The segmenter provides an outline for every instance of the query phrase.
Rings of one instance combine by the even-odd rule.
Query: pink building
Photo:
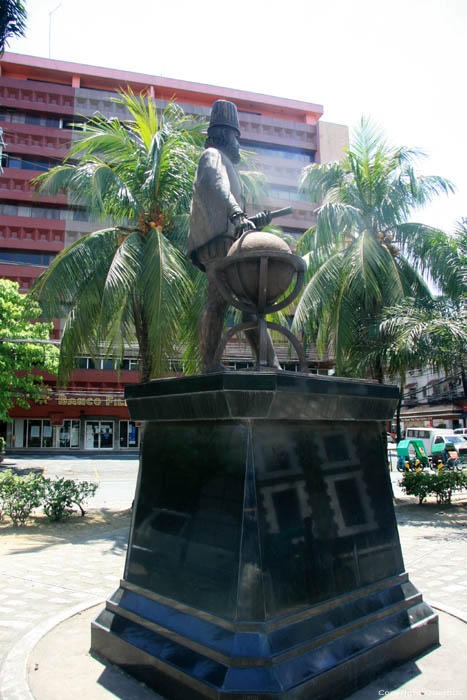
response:
[[[300,170],[308,163],[339,159],[348,142],[348,127],[323,122],[321,105],[178,80],[9,53],[5,53],[0,64],[0,122],[4,139],[3,172],[0,176],[0,276],[17,281],[22,291],[28,291],[36,278],[62,249],[92,230],[85,210],[69,206],[66,197],[35,197],[30,180],[41,172],[62,161],[73,138],[72,123],[85,119],[98,111],[107,116],[126,117],[124,109],[110,100],[116,91],[130,87],[136,93],[143,91],[153,96],[162,107],[174,96],[187,113],[208,117],[212,103],[217,99],[229,99],[238,106],[243,147],[256,153],[259,166],[270,182],[270,197],[262,206],[272,209],[292,205],[295,213],[285,220],[284,230],[298,238],[314,221],[313,207],[296,191]],[[135,449],[138,445],[139,429],[129,418],[123,396],[124,386],[139,379],[137,349],[129,348],[121,374],[117,376],[114,361],[101,359],[96,367],[89,357],[80,358],[70,386],[63,392],[57,391],[53,377],[47,378],[48,394],[41,405],[33,404],[28,412],[18,408],[13,411],[14,424],[8,427],[7,446],[16,449]],[[226,361],[233,366],[244,364],[247,359],[242,349],[233,344]],[[308,358],[311,369],[327,372],[327,365],[311,350]],[[59,337],[60,329],[57,321],[54,337]]]

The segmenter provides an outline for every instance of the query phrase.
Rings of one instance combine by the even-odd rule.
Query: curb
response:
[[[445,613],[460,620],[462,622],[467,623],[467,613],[460,610],[451,606],[447,606],[442,603],[435,601],[426,601],[429,605],[435,609]]]
[[[30,691],[28,681],[28,664],[31,653],[40,640],[55,627],[70,618],[95,606],[104,604],[106,599],[96,599],[79,604],[55,616],[44,621],[21,638],[13,647],[8,654],[0,671],[0,687],[2,694],[2,700],[35,700]],[[453,607],[444,605],[436,601],[427,601],[430,606],[439,611],[454,617],[467,624],[467,614]]]
[[[40,639],[58,625],[73,616],[97,605],[105,603],[105,599],[100,598],[76,605],[42,622],[16,642],[8,654],[0,670],[0,686],[2,700],[34,700],[29,688],[27,667],[30,655]]]

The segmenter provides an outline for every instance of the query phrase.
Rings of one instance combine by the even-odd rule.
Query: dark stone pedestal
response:
[[[229,373],[178,379],[160,380],[127,388],[127,400],[133,420],[147,421],[126,567],[122,584],[92,627],[92,650],[145,682],[167,698],[279,699],[342,698],[387,669],[416,656],[438,643],[438,619],[405,574],[396,525],[380,422],[391,417],[397,400],[397,389],[365,382],[280,373]]]

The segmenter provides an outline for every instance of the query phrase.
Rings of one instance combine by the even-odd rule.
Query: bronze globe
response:
[[[227,258],[232,258],[232,264],[228,264],[225,269],[226,280],[229,287],[239,299],[245,300],[257,306],[259,298],[259,284],[260,276],[259,272],[262,255],[268,255],[268,266],[266,300],[268,306],[274,303],[289,288],[295,273],[295,266],[284,258],[284,254],[293,256],[292,251],[286,242],[275,234],[261,231],[254,231],[246,233],[234,243],[227,254]],[[248,256],[248,259],[240,259],[234,263],[235,256]],[[278,259],[273,256],[279,254]]]

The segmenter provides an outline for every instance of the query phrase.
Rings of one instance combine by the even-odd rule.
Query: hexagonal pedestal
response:
[[[410,582],[404,570],[381,431],[383,420],[391,417],[397,397],[397,388],[356,381],[288,374],[233,373],[157,381],[128,388],[127,399],[132,419],[147,421],[127,560],[122,584],[92,627],[92,650],[148,684],[169,700],[193,698],[258,699],[344,697],[382,672],[416,656],[438,643],[438,619]]]

